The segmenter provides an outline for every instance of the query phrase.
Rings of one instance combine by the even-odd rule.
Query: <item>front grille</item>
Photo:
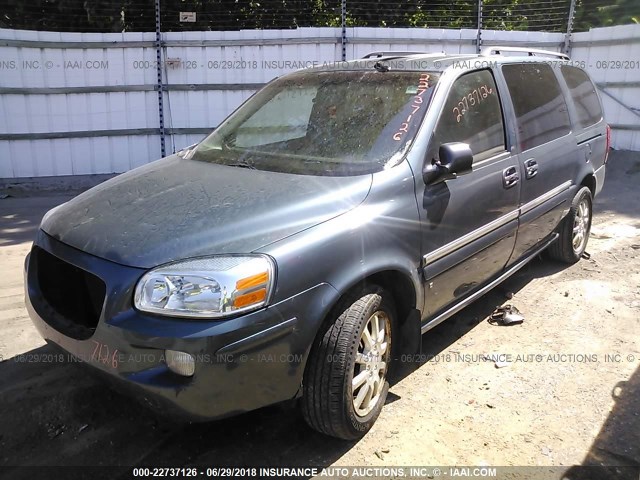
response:
[[[86,271],[66,262],[38,247],[34,247],[31,258],[35,260],[36,277],[39,289],[42,295],[42,306],[46,311],[43,316],[44,320],[57,330],[66,335],[80,340],[84,340],[91,337],[95,331],[102,310],[106,292],[106,286],[100,278]]]

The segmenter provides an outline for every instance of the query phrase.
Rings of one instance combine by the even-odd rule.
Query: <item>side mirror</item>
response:
[[[442,144],[439,149],[439,161],[428,163],[427,159],[423,168],[423,179],[425,184],[432,185],[446,180],[458,178],[456,176],[466,174],[472,172],[473,154],[468,144],[455,142],[457,143],[450,143]]]

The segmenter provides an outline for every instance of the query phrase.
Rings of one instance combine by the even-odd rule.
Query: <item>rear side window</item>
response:
[[[561,69],[562,74],[570,90],[577,115],[577,125],[581,128],[587,127],[599,122],[603,118],[602,109],[596,91],[595,87],[585,72],[578,68],[564,65]]]
[[[467,74],[456,80],[450,91],[444,108],[440,116],[431,141],[428,154],[429,159],[437,158],[440,145],[452,142],[461,142],[469,144],[474,156],[474,161],[484,160],[505,150],[505,139],[502,112],[497,90],[493,76],[487,69]]]
[[[522,151],[533,148],[565,135],[572,131],[566,104],[556,77],[551,67],[545,64],[529,63],[507,65],[503,66],[503,70],[517,118],[520,146]]]

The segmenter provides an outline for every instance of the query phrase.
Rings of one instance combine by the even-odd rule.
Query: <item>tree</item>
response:
[[[185,31],[290,28],[313,26],[341,26],[341,0],[161,0],[161,19],[163,31]],[[0,26],[7,28],[60,31],[96,32],[155,31],[155,0],[6,0],[0,0]],[[478,0],[346,0],[347,26],[439,28],[476,28]],[[533,3],[522,0],[484,0],[483,25],[486,29],[509,30],[535,30],[566,31],[570,0],[543,0]],[[636,0],[578,0],[575,22],[575,30],[586,30],[592,27],[640,22],[640,2]],[[179,12],[197,12],[196,23],[180,23]]]
[[[589,0],[579,0],[576,8],[575,25],[575,29],[579,31],[589,30],[589,28],[601,26],[611,26],[625,24],[640,24],[640,2],[637,0],[619,0],[604,2]]]

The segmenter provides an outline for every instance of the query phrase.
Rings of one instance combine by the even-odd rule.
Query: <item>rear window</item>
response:
[[[512,64],[503,66],[503,71],[514,107],[517,119],[520,146],[521,150],[526,150],[543,144],[567,134],[572,130],[566,104],[556,77],[552,69],[549,65],[537,63],[524,63],[522,64]]]
[[[562,66],[561,69],[562,74],[570,90],[577,115],[577,124],[581,129],[590,126],[599,122],[603,116],[600,102],[596,93],[595,87],[585,72],[578,68],[571,66]]]

